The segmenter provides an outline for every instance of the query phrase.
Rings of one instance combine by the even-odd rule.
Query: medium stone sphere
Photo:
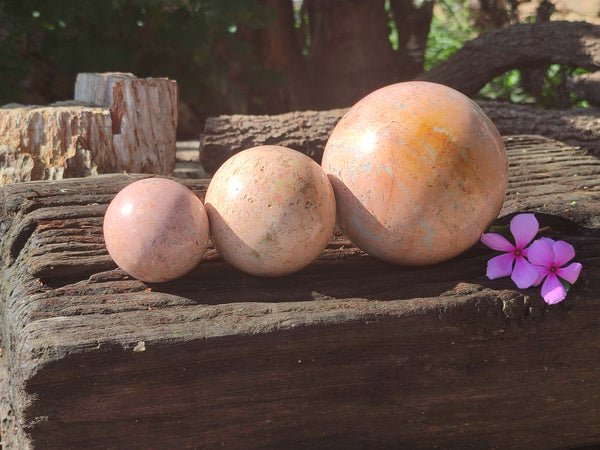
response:
[[[479,106],[463,94],[446,86],[429,82],[414,81],[395,84],[376,90],[359,101],[343,116],[332,132],[324,150],[322,166],[329,177],[335,192],[340,227],[358,247],[375,257],[389,262],[408,265],[423,265],[436,263],[454,257],[474,245],[498,214],[503,204],[508,183],[508,164],[504,143],[496,128]]]
[[[206,193],[205,204],[209,219],[213,243],[222,258],[238,269],[257,276],[282,276],[296,272],[311,263],[326,247],[331,237],[335,224],[335,197],[329,180],[319,165],[309,157],[297,151],[282,146],[266,145],[248,149],[231,156],[214,174]]]
[[[209,222],[204,206],[198,196],[182,184],[170,179],[153,177],[136,181],[123,188],[111,201],[104,216],[103,231],[107,249],[111,257],[119,267],[133,277],[146,282],[162,282],[174,279],[187,273],[201,261],[207,249],[209,238]]]

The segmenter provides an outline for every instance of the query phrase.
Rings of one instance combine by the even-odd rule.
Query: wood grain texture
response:
[[[307,111],[288,113],[277,115],[226,115],[208,118],[201,136],[200,147],[200,160],[207,173],[214,173],[223,162],[237,152],[254,146],[266,144],[287,146],[304,153],[319,161],[330,133],[347,109],[334,109],[322,111]],[[573,146],[578,146],[600,157],[600,108],[581,108],[565,110],[541,110],[531,106],[491,101],[477,101],[502,135],[539,135],[546,136]]]
[[[111,127],[111,119],[109,109],[72,103],[67,105],[41,106],[25,106],[10,108],[0,108],[0,142],[7,156],[0,165],[0,181],[4,184],[35,180],[53,180],[73,176],[83,176],[95,174],[99,172],[113,172],[117,169]],[[23,160],[30,162],[26,166]],[[15,170],[16,166],[22,169]]]
[[[553,21],[539,22],[533,23],[520,23],[496,29],[483,34],[467,43],[448,59],[420,75],[418,79],[443,83],[458,90],[471,97],[476,95],[485,84],[510,69],[525,69],[545,66],[550,63],[556,63],[571,67],[582,67],[592,71],[600,70],[600,26],[587,22]]]
[[[133,79],[137,78],[132,73],[114,72],[108,72],[106,73],[79,73],[77,76],[74,89],[74,100],[88,104],[110,108],[113,102],[113,87],[117,82],[129,79]]]
[[[379,262],[358,250],[339,232],[319,259],[295,275],[267,280],[242,274],[221,261],[215,252],[189,274],[171,283],[149,285],[130,278],[114,266],[103,246],[101,225],[104,209],[118,190],[135,179],[122,174],[52,182],[35,182],[6,186],[0,191],[1,235],[0,313],[2,360],[8,371],[8,392],[18,428],[12,435],[22,448],[191,448],[224,446],[230,448],[433,448],[473,448],[574,447],[600,443],[600,386],[596,380],[600,364],[600,185],[600,159],[539,136],[506,137],[510,164],[510,188],[498,223],[506,223],[514,212],[535,212],[543,228],[541,234],[573,243],[584,270],[563,304],[547,307],[536,289],[517,290],[508,279],[489,281],[485,276],[485,262],[496,253],[479,244],[451,261],[424,268],[404,268]],[[209,180],[184,180],[202,198]]]
[[[160,78],[137,78],[129,74],[108,73],[104,74],[79,74],[75,88],[77,99],[46,106],[30,106],[16,105],[0,108],[0,186],[10,183],[37,180],[51,180],[125,171],[168,175],[172,173],[175,165],[178,91],[176,81]]]
[[[259,145],[280,145],[289,147],[308,155],[319,162],[322,157],[323,149],[332,130],[347,109],[335,109],[322,111],[299,111],[275,115],[225,115],[214,117],[210,117],[206,120],[204,130],[200,137],[200,161],[207,172],[213,174],[224,161],[238,152]]]

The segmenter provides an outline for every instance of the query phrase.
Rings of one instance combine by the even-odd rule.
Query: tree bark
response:
[[[132,73],[114,72],[100,73],[81,73],[77,75],[74,91],[74,100],[80,102],[91,105],[110,108],[113,103],[113,89],[116,84],[122,81],[130,81],[136,78]]]
[[[582,22],[553,21],[533,24],[518,24],[490,31],[467,43],[451,57],[418,77],[422,80],[437,82],[448,85],[471,97],[475,96],[486,83],[510,69],[544,67],[549,63],[558,63],[574,67],[581,67],[594,71],[600,69],[600,26]]]
[[[501,134],[537,134],[559,140],[573,146],[577,146],[600,158],[600,109],[594,108],[575,108],[563,110],[542,110],[526,105],[520,105],[502,102],[478,102],[497,127]]]
[[[91,175],[100,172],[113,172],[117,170],[117,158],[114,150],[112,126],[110,111],[105,108],[73,104],[61,106],[57,105],[44,107],[26,106],[0,109],[0,151],[2,155],[0,162],[0,177],[3,184],[25,181],[61,179],[65,177]]]
[[[348,106],[369,92],[397,80],[398,63],[396,55],[390,44],[388,21],[383,0],[305,0],[304,7],[308,15],[310,29],[309,68],[314,89],[314,109],[325,109]]]
[[[221,116],[209,118],[206,122],[200,145],[200,160],[207,173],[214,173],[225,160],[237,152],[254,146],[266,144],[283,145],[302,152],[320,162],[323,150],[331,131],[347,109],[335,109],[333,110],[296,112],[270,116],[266,115],[243,115]],[[499,102],[490,102],[482,101],[478,102],[502,134],[535,134],[550,137],[584,149],[600,157],[600,110],[593,108],[558,110],[540,110],[530,106]]]
[[[257,52],[266,69],[279,73],[284,77],[281,86],[275,87],[265,100],[267,104],[267,109],[273,113],[295,110],[307,110],[312,103],[312,96],[306,62],[300,47],[294,21],[293,5],[291,0],[262,0],[273,10],[274,20],[267,28],[262,28],[251,32]]]
[[[412,79],[424,71],[425,54],[431,22],[433,15],[434,1],[424,1],[420,7],[416,7],[413,0],[391,0],[390,4],[398,36],[398,55],[400,67],[398,77],[396,81]]]
[[[518,21],[518,6],[519,0],[473,0],[468,3],[474,18],[474,22],[477,28],[481,30],[486,30],[504,27],[510,23],[514,23]]]
[[[172,173],[175,162],[178,93],[176,82],[165,79],[139,79],[129,74],[80,74],[75,87],[75,100],[47,106],[30,106],[16,105],[0,108],[0,184],[25,181],[61,179],[65,177],[77,177],[118,171],[155,173],[164,175]]]
[[[584,74],[577,76],[567,77],[567,87],[569,91],[574,93],[578,98],[588,101],[590,105],[600,107],[600,72],[592,72],[594,73]]]
[[[254,146],[271,144],[286,146],[302,152],[319,161],[330,132],[346,110],[341,108],[332,110],[292,112],[276,115],[227,115],[207,118],[204,131],[200,137],[200,161],[203,167],[208,173],[213,174],[226,159],[240,151]]]
[[[407,268],[381,263],[359,251],[339,232],[319,259],[302,271],[284,278],[257,278],[239,272],[223,262],[213,250],[190,274],[167,284],[144,284],[116,269],[104,247],[102,227],[103,212],[117,191],[137,178],[121,174],[60,181],[12,184],[0,190],[0,336],[12,414],[0,403],[0,424],[14,416],[6,443],[18,438],[19,448],[187,448],[224,446],[230,448],[400,448],[466,448],[579,447],[600,441],[600,406],[597,347],[600,337],[600,235],[600,160],[542,137],[506,137],[511,181],[499,223],[506,224],[514,212],[535,211],[545,236],[571,242],[584,269],[563,303],[550,307],[540,298],[539,287],[516,291],[511,279],[487,280],[484,265],[496,253],[480,244],[453,260],[429,267]],[[209,179],[183,182],[203,199]]]

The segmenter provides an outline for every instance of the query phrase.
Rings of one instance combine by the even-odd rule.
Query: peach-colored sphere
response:
[[[266,145],[245,150],[229,158],[215,173],[208,187],[205,200],[214,245],[222,258],[242,271],[259,276],[279,276],[291,274],[310,264],[327,246],[335,225],[335,197],[329,181],[319,165],[309,157],[297,151],[282,146]]]
[[[376,257],[389,262],[410,265],[432,264],[454,257],[474,245],[498,214],[503,204],[508,182],[508,166],[504,143],[496,128],[479,106],[458,91],[439,84],[418,81],[394,84],[372,92],[354,105],[336,125],[325,147],[321,166],[329,177],[335,191],[340,227],[359,248]]]
[[[108,207],[104,218],[103,229],[106,246],[111,257],[120,268],[135,278],[147,282],[162,282],[174,279],[190,271],[201,261],[207,249],[209,237],[209,224],[206,212],[201,200],[188,188],[174,180],[153,177],[136,181],[123,188],[113,199]]]

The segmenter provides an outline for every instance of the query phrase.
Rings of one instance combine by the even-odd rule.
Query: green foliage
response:
[[[433,16],[425,54],[425,62],[424,69],[428,70],[447,59],[464,45],[464,43],[477,37],[479,32],[472,23],[472,19],[469,7],[469,0],[442,0],[437,5],[436,12]]]
[[[437,4],[436,11],[432,20],[425,56],[425,70],[428,70],[447,59],[468,41],[474,39],[485,30],[478,29],[475,25],[469,6],[469,0],[442,0]],[[535,95],[527,91],[523,86],[521,72],[517,69],[513,69],[487,83],[481,90],[479,94],[479,98],[490,99],[506,100],[516,103],[533,104],[543,108],[555,108],[561,106],[557,88],[564,82],[564,77],[568,75],[576,75],[587,72],[581,68],[567,68],[557,64],[552,64],[548,69],[539,93]],[[569,94],[572,106],[589,107],[587,102],[577,99],[573,94]]]
[[[78,72],[130,71],[138,76],[165,76],[177,80],[181,98],[193,105],[200,115],[213,115],[222,113],[260,111],[267,93],[275,85],[286,82],[282,76],[265,69],[254,52],[247,32],[268,25],[274,16],[262,0],[5,0],[0,3],[0,104],[32,100],[31,93],[42,93],[40,100],[51,101],[72,98],[74,82]],[[425,70],[429,69],[446,59],[481,32],[474,24],[468,0],[437,0],[425,55]],[[514,70],[492,81],[482,89],[481,95],[487,98],[507,99],[521,103],[534,103],[547,107],[556,103],[556,88],[564,76],[560,66],[551,66],[540,96],[535,98],[523,89],[519,71]],[[296,28],[308,28],[307,17],[296,11]],[[398,45],[394,23],[390,19],[390,40],[396,49]],[[307,40],[304,44],[305,55],[308,48]],[[422,4],[422,0],[414,0],[416,5]],[[390,14],[389,0],[385,6]]]
[[[559,64],[552,64],[548,69],[540,95],[537,100],[538,104],[543,107],[550,108],[556,107],[558,102],[557,93],[558,86],[566,80],[563,79],[567,76],[577,76],[585,73],[589,73],[589,71],[583,68],[573,68],[565,67]],[[589,107],[590,105],[587,101],[578,99],[573,93],[569,93],[571,104],[576,107]]]
[[[558,94],[560,86],[565,81],[564,76],[574,76],[589,72],[582,68],[571,69],[563,67],[559,64],[551,64],[548,68],[539,93],[537,96],[527,92],[523,87],[521,73],[518,69],[513,69],[489,82],[483,87],[479,93],[479,98],[494,100],[506,100],[515,103],[530,104],[543,108],[553,108],[562,107]],[[579,99],[573,93],[569,93],[569,100],[572,106],[579,107],[589,107],[589,102]]]
[[[0,104],[18,100],[25,79],[32,90],[41,90],[48,101],[71,98],[75,77],[78,72],[126,71],[141,76],[166,76],[178,80],[182,97],[211,113],[226,111],[243,111],[251,101],[248,97],[253,89],[260,90],[269,74],[262,69],[249,47],[249,43],[238,35],[238,28],[252,29],[262,26],[272,19],[271,11],[258,0],[108,0],[104,1],[72,0],[51,1],[45,0],[5,0],[0,7],[0,69],[4,79],[0,86]]]
[[[493,100],[507,100],[516,103],[522,103],[533,104],[537,101],[535,97],[527,93],[521,85],[521,72],[517,69],[512,69],[504,74],[495,78],[489,82],[480,90],[479,95],[481,98]]]

